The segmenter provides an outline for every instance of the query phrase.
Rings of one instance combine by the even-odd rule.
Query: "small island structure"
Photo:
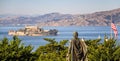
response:
[[[8,33],[8,35],[12,35],[23,36],[45,36],[52,35],[54,35],[52,36],[57,35],[58,30],[55,29],[45,30],[42,28],[37,27],[39,26],[25,26],[25,28],[17,30],[18,31],[12,30],[11,29]]]

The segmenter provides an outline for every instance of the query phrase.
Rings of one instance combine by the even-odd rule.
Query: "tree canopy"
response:
[[[36,59],[35,55],[36,57],[36,55],[32,53],[33,47],[31,45],[25,46],[23,45],[25,44],[22,44],[20,39],[16,36],[15,37],[14,35],[13,40],[9,40],[6,38],[4,38],[4,39],[0,41],[0,60],[3,61],[32,61]]]
[[[32,52],[33,48],[31,45],[25,46],[17,36],[14,36],[12,40],[8,40],[7,38],[2,38],[4,39],[0,40],[0,61],[49,61],[47,60],[52,61],[66,61],[66,55],[68,51],[68,46],[65,44],[68,43],[68,40],[63,40],[59,42],[54,39],[48,38],[44,38],[44,40],[48,42],[46,45],[40,46],[35,50],[37,51]],[[85,40],[85,42],[88,47],[87,50],[88,48],[87,56],[89,61],[120,61],[120,45],[116,45],[116,40],[113,38],[108,38],[105,36],[104,40],[100,39],[89,40]]]

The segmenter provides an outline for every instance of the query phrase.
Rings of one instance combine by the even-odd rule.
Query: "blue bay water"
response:
[[[110,37],[111,29],[111,27],[109,26],[85,26],[87,27],[73,26],[65,27],[59,26],[61,27],[42,27],[47,30],[52,29],[57,29],[59,31],[57,36],[20,36],[18,37],[22,40],[22,44],[23,43],[26,45],[32,45],[34,48],[34,52],[39,46],[47,44],[47,43],[49,43],[42,39],[45,38],[55,38],[57,42],[58,41],[59,42],[61,40],[69,40],[73,38],[73,36],[72,36],[74,31],[77,31],[79,34],[79,38],[83,38],[87,40],[90,39],[96,39],[100,36],[103,40],[105,34],[109,37]],[[17,30],[25,27],[21,26],[15,26],[17,27],[13,26],[15,27],[11,26],[7,27],[9,26],[5,27],[0,27],[0,40],[1,40],[5,37],[6,37],[10,40],[12,40],[12,38],[13,36],[8,35],[8,31],[11,30]],[[119,32],[120,31],[120,27],[118,26],[117,25],[118,31]],[[118,33],[118,40],[120,40],[120,36]],[[112,31],[113,37],[114,35]]]

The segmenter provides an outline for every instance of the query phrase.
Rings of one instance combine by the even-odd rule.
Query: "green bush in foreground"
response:
[[[109,38],[111,39],[107,39],[105,38],[103,43],[100,43],[101,40],[99,39],[94,40],[90,40],[86,41],[86,43],[88,46],[88,55],[87,56],[89,61],[120,61],[120,46],[116,45],[116,40],[112,38],[113,39]]]
[[[88,47],[88,51],[87,56],[89,61],[120,61],[120,46],[118,45],[116,45],[116,40],[113,38],[107,39],[106,36],[103,42],[101,42],[101,39],[99,39],[89,40],[85,41]],[[68,49],[67,48],[65,45],[67,42],[65,42],[65,40],[60,42],[60,43],[56,42],[55,39],[44,39],[49,42],[51,43],[49,43],[44,46],[40,46],[36,51],[37,55],[38,53],[39,55],[38,61],[49,61],[47,60],[52,61],[66,61],[66,54]],[[64,44],[60,44],[61,42]]]
[[[25,45],[21,44],[21,41],[18,37],[14,36],[13,38],[14,39],[10,41],[6,38],[4,38],[4,39],[0,41],[0,61],[33,61],[37,58],[35,57],[36,55],[32,53],[31,52],[33,48],[33,47],[29,45],[30,46],[23,46]]]
[[[36,54],[40,55],[38,56],[40,57],[36,60],[41,61],[66,61],[66,60],[67,46],[65,46],[68,41],[69,40],[63,40],[59,42],[56,42],[55,39],[51,39],[45,38],[43,39],[49,42],[49,43],[44,46],[40,46],[36,51]]]
[[[63,40],[59,42],[55,41],[55,39],[44,38],[44,40],[49,42],[49,43],[43,46],[41,46],[34,52],[32,52],[33,48],[31,45],[25,46],[22,44],[21,45],[21,41],[18,37],[14,36],[12,41],[11,39],[10,41],[6,38],[4,38],[4,39],[0,41],[0,61],[66,61],[66,56],[68,48],[68,46],[66,46],[66,43],[68,43],[68,40]],[[87,40],[85,41],[88,47],[88,51],[87,56],[89,61],[120,61],[120,46],[118,45],[116,45],[116,40],[112,38],[113,39],[107,39],[106,36],[103,42],[101,42],[101,39]]]

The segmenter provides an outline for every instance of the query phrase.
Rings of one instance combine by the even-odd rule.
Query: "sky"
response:
[[[0,0],[0,14],[9,14],[24,15],[37,15],[50,13],[54,12],[58,12],[64,14],[86,14],[96,12],[110,10],[120,8],[120,0]]]

